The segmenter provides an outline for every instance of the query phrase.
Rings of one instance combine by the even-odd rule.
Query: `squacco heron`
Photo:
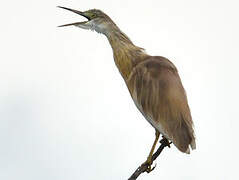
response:
[[[59,26],[74,26],[85,29],[89,29],[105,35],[108,39],[113,51],[114,60],[127,86],[134,103],[145,118],[155,129],[156,133],[155,132],[156,137],[147,159],[145,163],[148,163],[150,172],[152,161],[152,155],[159,138],[159,135],[162,134],[164,138],[170,141],[182,152],[190,154],[190,149],[196,149],[194,132],[192,119],[185,91],[177,70],[173,63],[166,58],[161,56],[150,56],[141,48],[137,46],[131,41],[127,35],[123,33],[110,17],[100,10],[92,9],[84,12],[64,7],[60,7],[85,17],[87,21],[72,23]]]

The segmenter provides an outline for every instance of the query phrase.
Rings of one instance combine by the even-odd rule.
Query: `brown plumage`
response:
[[[129,77],[126,82],[131,95],[136,105],[140,111],[150,124],[166,137],[167,139],[171,140],[180,151],[189,153],[188,147],[190,144],[193,150],[195,147],[195,140],[192,126],[193,124],[185,92],[176,68],[170,61],[163,57],[157,56],[149,56],[143,61],[137,64],[133,69]]]
[[[68,26],[73,25],[81,28],[94,30],[105,35],[108,39],[113,50],[114,58],[116,64],[121,74],[125,81],[134,102],[147,121],[156,129],[156,132],[160,132],[166,138],[172,141],[175,146],[182,152],[188,153],[190,152],[189,145],[194,150],[196,147],[193,126],[191,115],[187,100],[186,94],[182,84],[176,67],[166,58],[159,56],[151,56],[145,53],[143,49],[136,46],[131,41],[106,14],[99,10],[90,10],[83,12],[63,7],[60,8],[69,10],[86,17],[88,21],[73,23],[62,26]],[[155,142],[154,145],[149,156],[148,161],[151,161],[152,152],[155,147]],[[156,133],[156,141],[158,138],[158,133]]]

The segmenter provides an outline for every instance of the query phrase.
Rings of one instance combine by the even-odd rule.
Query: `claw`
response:
[[[157,164],[156,163],[152,169],[151,165],[148,166],[146,172],[149,173],[155,169]]]
[[[155,164],[153,168],[150,170],[152,171],[156,168],[157,164]]]
[[[147,166],[146,172],[149,173],[155,169],[156,165],[156,163],[154,167],[151,167],[152,163],[152,160],[148,159],[140,166]]]
[[[173,142],[169,142],[164,136],[162,140],[160,140],[160,143],[164,145],[164,146],[168,146],[170,149],[170,144]]]

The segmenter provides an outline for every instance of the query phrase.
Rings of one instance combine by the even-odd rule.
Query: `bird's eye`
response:
[[[92,14],[92,18],[95,18],[96,16],[96,14]]]

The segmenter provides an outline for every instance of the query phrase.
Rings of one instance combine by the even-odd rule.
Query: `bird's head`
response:
[[[115,26],[116,26],[114,22],[110,19],[110,17],[100,10],[96,9],[93,9],[85,11],[80,11],[64,7],[58,6],[60,8],[71,11],[84,17],[88,20],[86,21],[78,22],[62,25],[58,27],[71,26],[76,26],[81,28],[86,29],[94,30],[100,33],[106,34]]]

